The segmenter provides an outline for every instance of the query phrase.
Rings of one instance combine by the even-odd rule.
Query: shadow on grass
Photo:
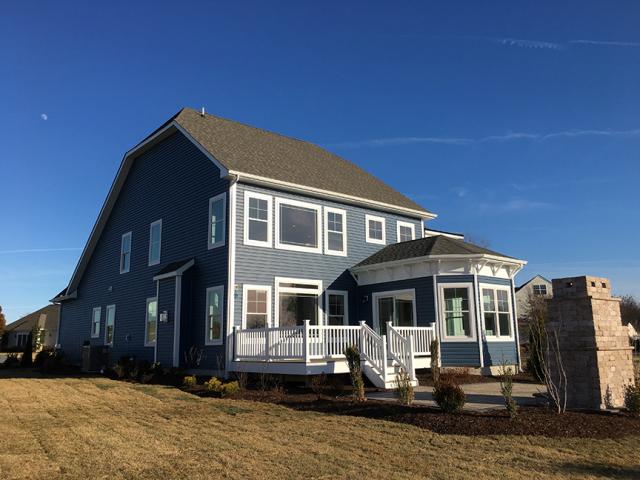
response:
[[[74,369],[67,372],[51,373],[43,373],[38,368],[28,367],[19,367],[17,368],[0,368],[0,380],[7,379],[27,379],[32,378],[32,379],[77,378],[83,378],[87,379],[94,378],[106,378],[98,373],[84,373]]]
[[[591,464],[567,463],[557,464],[557,468],[564,474],[567,475],[569,474],[582,476],[623,479],[640,479],[640,467],[619,466],[615,466],[599,463]]]

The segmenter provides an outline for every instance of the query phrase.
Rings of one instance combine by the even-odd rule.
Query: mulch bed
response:
[[[487,412],[465,412],[461,414],[445,414],[436,408],[415,405],[407,407],[395,403],[376,400],[369,400],[363,403],[354,403],[348,395],[335,396],[318,395],[302,389],[284,390],[280,389],[275,391],[245,390],[235,397],[247,400],[279,404],[299,411],[315,411],[328,414],[353,416],[379,419],[412,425],[441,434],[449,434],[471,436],[504,435],[541,436],[555,438],[583,438],[608,439],[640,434],[640,418],[625,413],[585,412],[572,411],[559,415],[548,409],[541,407],[521,407],[516,418],[510,419],[506,411],[498,410]]]

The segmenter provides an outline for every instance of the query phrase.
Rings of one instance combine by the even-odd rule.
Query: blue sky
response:
[[[32,2],[4,1],[0,6],[0,144],[0,301],[10,321],[41,306],[67,283],[124,153],[183,106],[206,107],[208,112],[318,143],[372,172],[440,216],[431,227],[462,232],[496,250],[530,261],[519,282],[538,272],[551,278],[586,273],[611,277],[615,292],[640,295],[639,212],[640,144],[640,6],[634,2],[542,2],[326,2]]]

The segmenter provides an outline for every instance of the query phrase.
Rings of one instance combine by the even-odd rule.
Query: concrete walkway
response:
[[[461,385],[466,395],[466,402],[463,410],[472,411],[481,411],[499,409],[504,409],[504,400],[500,390],[500,384],[497,382],[487,382]],[[537,394],[546,392],[544,385],[525,383],[514,383],[513,390],[513,395],[518,405],[544,405],[544,399]],[[415,388],[415,404],[431,406],[437,406],[432,397],[433,387],[427,386],[419,386]],[[388,401],[397,401],[394,391],[385,391],[383,392],[373,392],[367,395],[367,398]]]

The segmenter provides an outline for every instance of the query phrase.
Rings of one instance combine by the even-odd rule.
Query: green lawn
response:
[[[7,371],[0,373],[0,479],[114,478],[184,479],[239,478],[443,478],[503,478],[520,480],[530,478],[640,478],[638,436],[616,440],[552,439],[541,437],[470,437],[436,434],[407,425],[362,418],[333,416],[314,412],[295,411],[276,405],[233,400],[201,399],[172,388],[122,383],[99,378],[11,378]]]

